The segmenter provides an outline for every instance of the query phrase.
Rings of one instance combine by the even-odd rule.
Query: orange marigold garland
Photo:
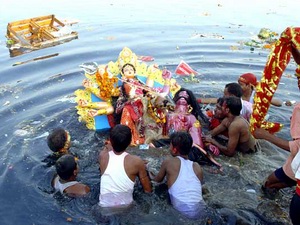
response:
[[[119,89],[114,85],[118,82],[118,78],[116,77],[109,77],[109,75],[106,70],[102,75],[97,71],[95,75],[96,76],[96,80],[99,87],[99,97],[104,100],[108,100],[112,97],[110,96],[118,96],[119,94]]]
[[[276,42],[274,48],[271,52],[265,67],[261,81],[256,89],[256,93],[254,99],[253,111],[252,115],[250,119],[250,129],[253,134],[255,128],[263,128],[267,130],[271,133],[277,132],[282,128],[283,124],[268,122],[264,121],[265,116],[269,108],[271,100],[278,86],[280,79],[290,60],[292,50],[292,46],[300,50],[300,28],[294,28],[288,27],[281,35],[280,39]],[[300,90],[300,67],[298,67],[295,74],[298,79],[298,86]]]

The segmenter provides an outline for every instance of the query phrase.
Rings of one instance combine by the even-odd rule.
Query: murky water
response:
[[[234,3],[229,1],[166,1],[94,1],[85,3],[81,1],[52,1],[40,3],[39,1],[10,1],[2,0],[0,10],[0,87],[0,114],[2,122],[0,128],[0,175],[1,205],[0,216],[1,224],[69,224],[68,220],[75,224],[206,224],[207,220],[201,221],[190,221],[177,214],[169,204],[164,184],[155,186],[155,192],[151,195],[143,194],[138,186],[135,194],[136,205],[128,214],[118,216],[109,221],[100,218],[95,207],[98,201],[100,179],[97,161],[104,139],[101,135],[85,128],[85,126],[77,121],[73,92],[81,86],[81,82],[84,77],[79,65],[85,62],[95,62],[102,64],[116,60],[120,51],[126,46],[138,55],[149,55],[155,58],[154,62],[173,71],[181,60],[186,61],[191,67],[199,72],[199,82],[184,82],[180,76],[178,80],[181,85],[194,91],[197,96],[217,97],[221,95],[225,84],[236,80],[241,73],[251,72],[260,77],[267,59],[269,50],[256,48],[252,51],[242,43],[250,40],[264,27],[280,33],[288,26],[297,26],[300,19],[300,14],[291,14],[300,4],[294,1],[258,1]],[[288,209],[293,189],[284,189],[276,200],[270,200],[264,197],[260,190],[262,182],[270,172],[284,163],[287,153],[265,142],[260,142],[263,150],[251,155],[239,155],[230,159],[221,155],[217,160],[225,167],[223,173],[217,173],[212,167],[204,167],[204,198],[211,210],[208,218],[215,224],[226,224],[227,215],[236,215],[238,224],[289,224]],[[54,13],[60,19],[78,19],[79,23],[71,27],[79,33],[79,39],[60,45],[36,51],[11,58],[4,42],[7,22]],[[53,193],[50,183],[54,172],[54,167],[47,167],[43,161],[50,153],[46,143],[46,137],[49,131],[58,126],[63,127],[70,131],[73,143],[71,151],[79,156],[80,174],[78,179],[91,186],[92,192],[88,197],[81,199],[69,199]],[[296,80],[293,76],[295,65],[293,59],[285,72],[275,96],[283,100],[298,100],[299,93],[297,87]],[[270,120],[282,122],[285,126],[279,134],[285,138],[289,138],[289,120],[293,107],[284,106],[280,108],[270,107]],[[138,150],[130,150],[153,163],[153,167],[158,169],[161,161],[168,151]],[[56,53],[57,56],[42,60],[33,61],[17,66],[13,64]]]

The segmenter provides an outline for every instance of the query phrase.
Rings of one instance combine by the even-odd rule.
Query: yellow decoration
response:
[[[194,122],[196,123],[193,124],[193,127],[198,128],[202,127],[201,126],[200,122],[198,120]]]

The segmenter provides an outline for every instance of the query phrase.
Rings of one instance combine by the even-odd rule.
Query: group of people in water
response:
[[[172,100],[165,97],[170,93],[171,71],[163,70],[162,75],[165,80],[163,88],[153,88],[153,80],[147,80],[146,85],[141,83],[135,76],[136,71],[134,65],[127,63],[122,66],[123,83],[118,90],[112,88],[97,94],[108,95],[111,100],[104,103],[95,103],[78,98],[78,113],[84,122],[95,116],[105,114],[110,117],[109,121],[111,126],[108,144],[99,152],[99,164],[101,176],[99,200],[99,206],[103,208],[126,208],[133,203],[133,191],[136,180],[138,178],[145,192],[152,192],[151,180],[161,182],[166,178],[169,194],[173,207],[188,218],[200,218],[203,211],[206,207],[202,195],[203,172],[199,161],[195,160],[191,157],[192,149],[200,152],[211,161],[214,166],[222,167],[211,157],[221,154],[231,157],[238,151],[244,153],[252,153],[256,151],[256,139],[264,139],[291,153],[283,167],[276,170],[268,176],[261,189],[267,194],[275,193],[282,188],[296,186],[296,191],[293,197],[290,208],[290,216],[293,224],[300,224],[299,218],[297,213],[300,208],[300,131],[300,103],[294,107],[291,123],[291,133],[292,141],[284,140],[264,129],[258,127],[251,133],[249,122],[252,114],[252,107],[257,81],[255,75],[251,73],[242,74],[235,83],[228,83],[224,89],[224,96],[216,99],[196,98],[191,90],[184,88],[177,88]],[[52,185],[56,190],[71,197],[84,196],[91,190],[88,186],[77,181],[78,168],[75,157],[68,152],[70,145],[70,134],[65,130],[60,128],[53,131],[48,137],[48,145],[51,150],[63,155],[55,163],[57,175],[53,180]],[[147,171],[145,163],[140,157],[130,154],[126,151],[129,146],[141,145],[146,143],[155,148],[168,145],[172,157],[166,158],[163,162],[157,175]],[[215,110],[209,114],[202,111],[200,104],[215,103]],[[300,65],[300,57],[295,48],[292,52],[296,62]],[[278,106],[282,104],[279,100],[273,98],[271,104]],[[209,130],[204,134],[205,125],[206,123]],[[92,90],[91,84],[85,86]],[[186,183],[190,184],[183,187]]]

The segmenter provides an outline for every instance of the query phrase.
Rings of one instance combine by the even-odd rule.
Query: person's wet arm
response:
[[[286,140],[278,137],[261,128],[256,128],[253,133],[254,137],[258,139],[262,139],[266,140],[279,147],[287,151],[290,151],[289,145],[289,141]]]
[[[193,168],[195,173],[199,180],[200,180],[201,184],[203,184],[203,171],[201,167],[198,163],[194,162],[193,164]]]
[[[209,134],[213,137],[225,131],[227,128],[224,123],[225,123],[226,119],[224,119],[219,125],[209,132]]]
[[[162,182],[164,178],[166,175],[167,160],[163,161],[163,162],[160,169],[158,173],[154,178],[153,181],[158,182],[158,183]]]
[[[146,193],[150,193],[152,192],[152,188],[150,180],[147,174],[146,168],[144,163],[145,162],[141,160],[141,162],[139,164],[139,169],[138,176],[143,188]]]

